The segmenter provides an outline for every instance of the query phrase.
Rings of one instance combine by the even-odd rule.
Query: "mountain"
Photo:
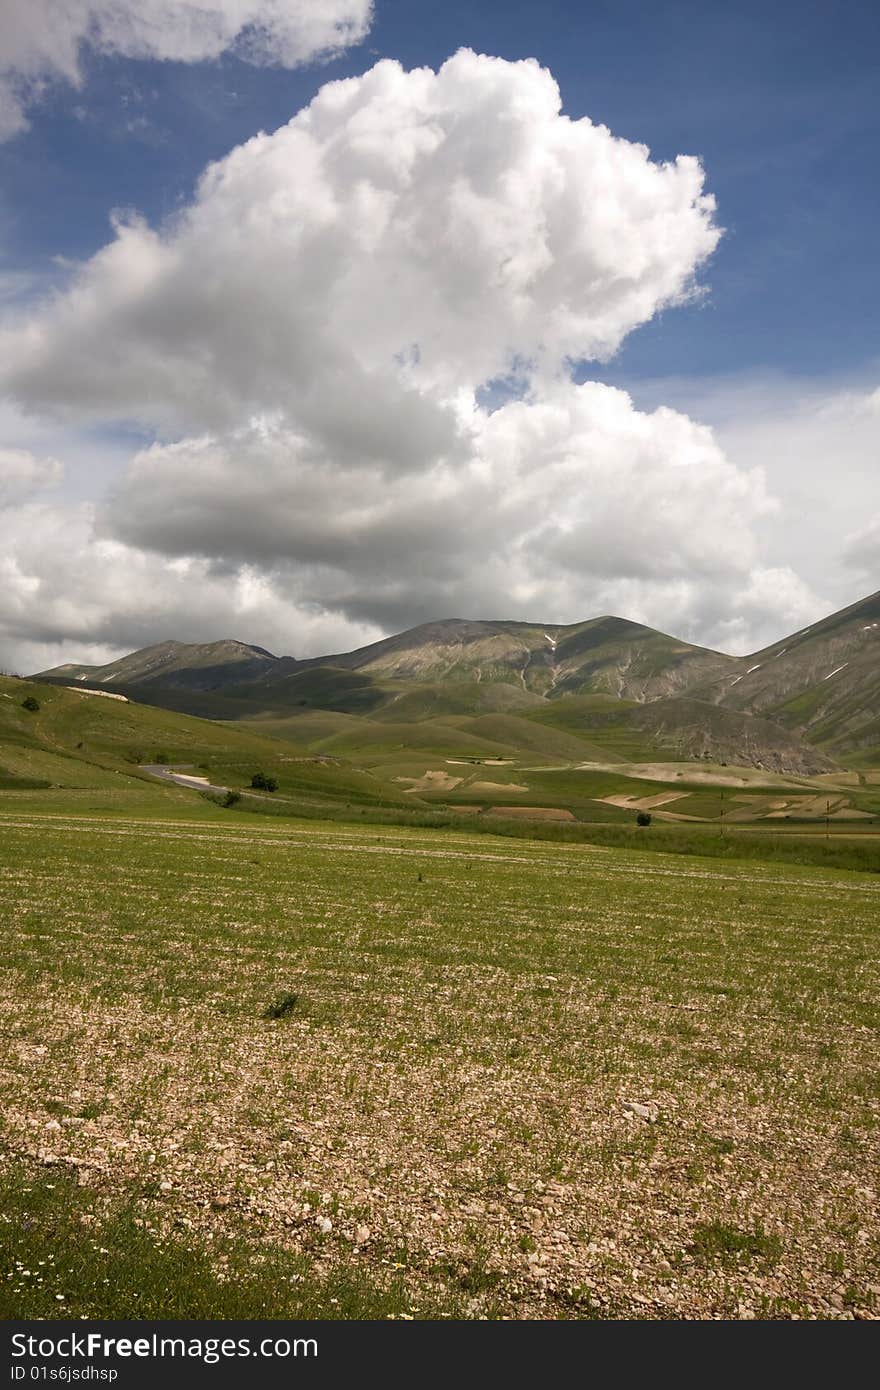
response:
[[[801,776],[813,776],[833,771],[837,763],[825,753],[807,743],[798,735],[769,720],[685,697],[661,700],[642,706],[632,716],[632,726],[651,735],[656,746],[667,746],[679,756],[704,759],[714,762],[760,767],[770,771]]]
[[[607,616],[573,625],[451,619],[429,623],[345,655],[322,658],[310,664],[362,672],[386,680],[413,682],[466,681],[512,684],[546,699],[589,690],[637,700],[661,698],[723,674],[735,659],[690,644],[626,619]]]
[[[694,692],[729,709],[758,714],[822,747],[831,757],[847,757],[850,761],[876,762],[880,756],[880,591],[743,660],[739,673],[724,673]]]
[[[640,701],[674,695],[738,669],[737,659],[702,648],[621,618],[604,617],[569,626],[451,619],[425,624],[352,652],[299,661],[291,657],[276,657],[262,649],[231,640],[192,646],[168,640],[100,667],[66,665],[40,673],[38,679],[79,681],[135,687],[153,685],[208,691],[249,684],[265,688],[312,672],[308,689],[313,689],[316,670],[357,673],[368,681],[417,683],[454,681],[510,684],[541,698],[593,691]]]
[[[605,616],[572,625],[454,619],[430,622],[351,652],[301,660],[233,640],[202,644],[160,643],[101,667],[64,665],[34,677],[54,683],[95,685],[182,712],[221,719],[288,719],[319,710],[370,720],[370,741],[397,740],[396,747],[424,746],[425,734],[413,730],[431,720],[492,740],[505,748],[534,749],[534,720],[591,743],[609,737],[621,747],[662,748],[667,756],[710,758],[806,775],[833,769],[839,761],[867,762],[880,756],[880,594],[876,594],[752,656],[739,658],[694,645],[623,617]]]
[[[156,644],[102,666],[67,664],[54,668],[36,679],[96,685],[123,685],[136,687],[153,684],[194,690],[213,689],[234,681],[258,679],[262,673],[273,668],[279,659],[261,648],[229,639],[205,644],[186,644],[171,640]]]

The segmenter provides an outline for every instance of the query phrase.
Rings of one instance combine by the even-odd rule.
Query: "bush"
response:
[[[258,772],[252,775],[251,784],[251,789],[264,790],[270,792],[276,791],[278,786],[277,779],[271,775],[267,775],[261,772]]]
[[[232,790],[223,791],[215,788],[201,791],[197,794],[204,800],[215,806],[223,808],[230,808],[241,802],[243,796],[240,792]],[[244,805],[241,809],[248,809]]]
[[[169,756],[164,752],[160,751],[155,754],[154,761],[156,765],[166,765],[169,761]]]
[[[24,709],[30,712],[37,712],[40,708],[40,703],[34,696],[29,695],[21,702]]]
[[[295,1009],[299,1001],[299,994],[295,992],[286,992],[279,995],[264,1011],[264,1018],[279,1020],[288,1017]]]
[[[639,811],[636,818],[637,826],[646,827],[650,825],[652,818],[649,812],[643,811]]]

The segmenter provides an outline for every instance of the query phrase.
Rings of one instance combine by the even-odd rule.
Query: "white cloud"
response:
[[[667,408],[648,415],[634,410],[627,393],[596,383],[558,383],[535,400],[513,401],[491,414],[475,408],[462,423],[462,447],[452,456],[439,456],[428,470],[411,470],[387,487],[382,463],[338,465],[312,441],[277,425],[255,425],[227,436],[200,436],[139,452],[104,515],[104,527],[129,542],[174,554],[199,554],[276,564],[290,557],[339,566],[361,563],[372,548],[382,562],[416,556],[444,573],[497,551],[516,552],[516,564],[525,563],[524,551],[547,575],[651,577],[745,573],[756,557],[751,522],[774,506],[759,471],[738,471],[724,457],[708,429]]]
[[[372,0],[0,0],[0,26],[3,35],[0,59],[0,140],[27,128],[26,110],[48,81],[62,79],[79,86],[81,79],[81,49],[86,44],[101,53],[139,59],[172,60],[189,63],[215,59],[230,49],[250,62],[294,67],[312,59],[328,56],[364,39],[372,18]]]
[[[760,467],[770,490],[785,503],[760,519],[755,533],[763,552],[774,556],[774,564],[788,566],[827,598],[829,609],[846,605],[877,586],[880,556],[870,537],[877,534],[869,520],[877,512],[877,480],[880,469],[880,397],[878,363],[870,364],[858,375],[800,378],[767,371],[718,378],[658,380],[638,383],[638,399],[643,406],[662,399],[711,425],[718,443],[732,463],[741,468]]]
[[[834,608],[832,602],[819,596],[790,566],[767,567],[758,565],[750,574],[744,586],[732,596],[733,616],[719,621],[717,629],[723,650],[737,654],[755,652],[823,617]]]
[[[476,409],[463,424],[471,452],[404,475],[385,487],[380,464],[338,467],[280,426],[251,427],[222,438],[206,436],[142,450],[95,526],[93,507],[45,498],[10,506],[0,517],[5,602],[0,637],[5,643],[4,664],[34,669],[96,649],[111,654],[172,635],[188,641],[230,634],[300,656],[350,648],[417,621],[448,615],[576,620],[613,611],[704,641],[723,635],[729,648],[745,649],[767,621],[779,621],[780,574],[757,588],[753,523],[772,505],[759,472],[745,474],[728,463],[707,429],[668,409],[637,413],[624,393],[596,384],[559,383],[535,402],[512,402],[491,414]],[[816,599],[810,612],[786,602],[794,627],[816,615]],[[788,575],[796,600],[809,608],[810,594]]]
[[[224,437],[204,436],[142,450],[100,519],[100,530],[136,547],[262,569],[295,588],[301,601],[388,629],[448,614],[514,617],[526,613],[552,621],[577,621],[614,602],[662,626],[673,618],[702,637],[730,615],[731,595],[745,587],[757,555],[752,526],[773,506],[759,471],[738,471],[727,461],[707,429],[666,408],[647,415],[634,410],[627,394],[602,385],[556,383],[537,399],[512,402],[491,414],[476,408],[461,422],[462,449],[397,477],[389,487],[381,463],[336,465],[314,443],[278,425],[251,427]]]
[[[490,415],[477,411],[468,421],[469,455],[409,473],[385,487],[380,465],[335,467],[280,426],[246,429],[222,438],[204,436],[140,451],[116,495],[95,516],[92,506],[45,499],[21,501],[0,514],[5,604],[0,629],[5,664],[33,670],[64,659],[86,659],[93,648],[110,655],[171,636],[196,641],[230,634],[299,656],[346,650],[418,621],[449,615],[575,621],[604,612],[617,612],[729,650],[746,650],[816,616],[823,606],[790,571],[763,571],[757,561],[752,525],[772,505],[759,472],[744,474],[726,460],[707,429],[666,408],[649,415],[635,411],[624,393],[596,384],[559,384],[538,402],[513,402]]]
[[[283,654],[318,655],[329,647],[343,651],[379,638],[379,629],[298,602],[295,586],[284,587],[245,564],[219,570],[204,560],[173,561],[94,534],[91,505],[65,503],[47,498],[0,509],[0,587],[4,596],[0,617],[0,668],[28,673],[67,661],[101,663],[138,647],[171,637],[188,642],[233,635]]]
[[[876,584],[880,575],[880,513],[877,513],[865,524],[846,538],[843,553],[844,564],[864,574],[872,584]]]
[[[25,499],[35,493],[57,485],[61,479],[63,470],[60,462],[52,458],[38,458],[28,450],[0,447],[0,508]]]
[[[435,73],[382,62],[362,77],[329,84],[285,128],[252,139],[205,172],[192,205],[164,229],[129,218],[59,294],[5,327],[0,379],[20,408],[68,420],[137,420],[155,436],[96,510],[36,503],[9,528],[27,540],[10,544],[8,641],[59,644],[66,638],[127,648],[173,634],[185,639],[235,635],[300,654],[343,649],[421,620],[443,616],[532,617],[567,622],[613,610],[700,640],[745,644],[773,618],[821,604],[790,570],[764,571],[757,538],[775,508],[761,469],[731,462],[710,430],[677,410],[637,411],[621,390],[571,380],[571,361],[607,356],[638,325],[689,294],[719,235],[697,160],[655,164],[644,147],[615,139],[605,128],[563,117],[556,83],[536,62],[510,63],[462,51]],[[501,377],[515,378],[517,398],[492,411],[483,404]]]
[[[533,62],[510,63],[462,51],[435,73],[384,60],[363,76],[325,85],[307,109],[272,135],[258,135],[206,170],[191,208],[162,232],[132,218],[117,222],[114,239],[78,272],[70,288],[6,338],[6,386],[29,407],[138,418],[170,432],[230,428],[254,412],[279,411],[293,427],[320,431],[336,449],[387,458],[401,432],[408,457],[448,437],[455,394],[472,392],[515,367],[533,381],[558,374],[567,358],[605,357],[639,324],[692,291],[694,274],[719,240],[700,165],[692,157],[655,165],[644,147],[616,139],[603,127],[561,116],[559,92],[550,74]]]

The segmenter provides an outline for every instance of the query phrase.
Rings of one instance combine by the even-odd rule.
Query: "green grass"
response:
[[[69,1316],[735,1316],[741,1304],[834,1316],[839,1284],[854,1310],[867,1311],[877,1274],[865,1177],[877,1155],[880,1103],[872,1078],[879,1025],[876,878],[851,871],[682,856],[475,833],[281,819],[218,809],[185,792],[168,793],[199,816],[165,815],[162,789],[140,788],[140,816],[84,809],[90,791],[5,793],[0,805],[3,844],[0,1117],[7,1306],[15,1316],[47,1316],[58,1292]],[[56,1256],[40,1287],[21,1272]]]
[[[570,827],[564,824],[530,829],[534,836],[571,840],[623,849],[676,855],[699,856],[741,864],[752,863],[800,865],[853,870],[874,874],[880,872],[880,837],[866,837],[864,841],[843,839],[843,834],[826,841],[815,827],[803,835],[729,828],[722,837],[718,826],[684,827],[654,823],[648,828],[637,827],[631,815],[629,824]],[[492,821],[493,833],[511,833]]]
[[[827,840],[823,829],[812,822],[787,833],[729,826],[722,836],[718,825],[684,826],[654,822],[647,828],[637,826],[634,810],[604,806],[597,814],[602,819],[573,822],[505,818],[485,812],[477,816],[455,814],[454,797],[448,797],[449,806],[366,806],[277,801],[244,797],[228,815],[295,819],[307,816],[320,820],[452,832],[465,830],[472,835],[572,846],[599,846],[651,854],[696,856],[742,864],[788,864],[860,871],[868,874],[880,872],[880,837],[871,835],[849,839],[847,827],[837,826]],[[498,793],[494,800],[530,806],[529,798]],[[459,794],[462,802],[475,799],[463,788]],[[552,804],[546,796],[540,805]],[[497,770],[485,769],[488,776]]]
[[[261,769],[277,778],[279,795],[314,804],[405,804],[401,791],[367,770],[353,767],[342,759],[318,758],[279,739],[264,736],[245,724],[223,725],[149,706],[81,695],[60,687],[0,678],[0,767],[19,784],[36,781],[67,788],[109,788],[138,786],[147,777],[137,769],[140,763],[184,764],[221,785],[248,787],[254,772]],[[22,711],[19,698],[22,690],[36,690],[41,708],[36,714]]]
[[[689,1250],[699,1263],[706,1265],[737,1263],[746,1260],[759,1259],[766,1262],[775,1262],[782,1253],[782,1242],[778,1236],[769,1236],[762,1230],[742,1230],[720,1221],[713,1221],[698,1224]]]
[[[9,791],[46,789],[51,785],[49,781],[25,775],[21,775],[0,767],[0,791]]]
[[[398,703],[419,722],[322,710],[231,725],[0,679],[1,1000],[0,1165],[9,1316],[53,1316],[60,1291],[67,1316],[521,1317],[734,1316],[742,1304],[768,1316],[869,1312],[880,1273],[869,1243],[864,1178],[878,1151],[876,918],[880,843],[868,821],[824,827],[815,819],[720,826],[721,790],[698,779],[729,772],[702,762],[670,768],[666,783],[628,775],[635,746],[602,695],[546,703],[536,719],[463,681],[457,713],[444,686]],[[137,763],[162,756],[225,786],[246,788],[257,769],[278,778],[277,794],[247,795],[231,807],[141,774]],[[635,826],[635,810],[603,803],[606,796],[652,797],[672,788],[676,809],[706,821]],[[833,793],[826,782],[767,777],[743,787],[760,817],[779,796]],[[569,808],[575,822],[528,822],[455,812],[455,804]],[[432,769],[463,777],[455,790],[408,795],[403,787]],[[853,806],[877,816],[880,794],[867,772],[845,792]],[[40,710],[21,709],[24,689],[36,689]]]
[[[584,760],[645,762],[662,755],[655,740],[632,725],[631,716],[639,712],[640,706],[608,694],[595,693],[584,695],[567,695],[562,699],[545,702],[542,707],[529,712],[525,717],[540,726],[567,732],[577,737],[589,747]]]
[[[400,1277],[384,1279],[384,1287],[372,1282],[355,1262],[324,1277],[315,1273],[312,1261],[268,1245],[255,1265],[253,1251],[240,1236],[208,1241],[189,1236],[180,1228],[169,1230],[159,1203],[140,1192],[103,1196],[83,1187],[64,1170],[47,1173],[24,1162],[12,1162],[0,1176],[0,1319],[257,1319],[335,1320],[422,1316],[455,1316],[456,1306],[452,1298],[414,1310]]]

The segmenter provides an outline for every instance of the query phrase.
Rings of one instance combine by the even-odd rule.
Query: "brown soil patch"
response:
[[[484,782],[470,783],[469,788],[473,793],[493,795],[499,793],[506,793],[526,792],[530,789],[524,784]]]
[[[640,810],[650,810],[685,798],[688,793],[682,792],[667,792],[659,794],[639,797],[628,794],[617,794],[603,798],[596,798],[607,804],[627,809]]]
[[[460,777],[453,777],[443,770],[429,770],[424,773],[422,777],[416,778],[399,776],[394,778],[396,782],[409,784],[406,788],[407,794],[428,791],[444,792],[452,790],[461,783],[464,779]]]

